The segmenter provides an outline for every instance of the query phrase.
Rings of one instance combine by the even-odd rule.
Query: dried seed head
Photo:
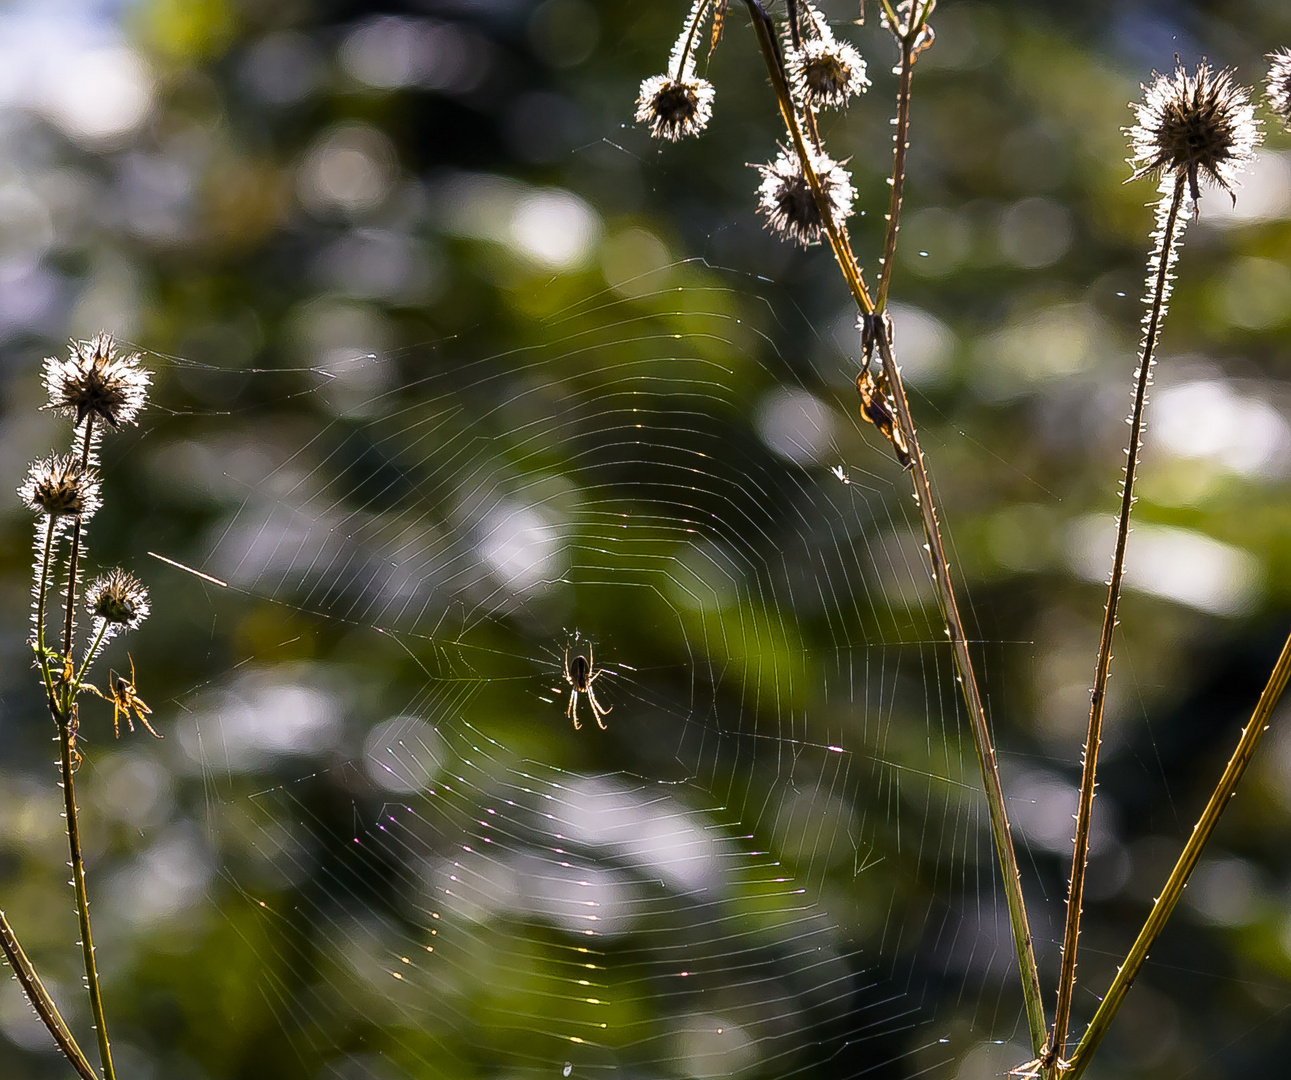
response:
[[[683,137],[700,134],[711,119],[714,88],[708,81],[694,76],[678,79],[663,74],[646,78],[641,85],[635,117],[638,122],[648,124],[653,137],[676,141]]]
[[[830,34],[817,40],[805,41],[801,49],[794,49],[789,52],[787,64],[795,96],[807,106],[813,108],[827,107],[840,108],[846,106],[851,97],[865,91],[870,86],[865,61],[852,46],[837,41]]]
[[[1291,130],[1291,49],[1285,48],[1266,57],[1271,63],[1267,78],[1267,101],[1283,126]]]
[[[150,613],[147,589],[134,575],[121,569],[114,569],[94,580],[86,594],[86,605],[91,615],[105,625],[105,636],[136,629]]]
[[[1199,197],[1198,178],[1199,173],[1231,194],[1237,175],[1252,159],[1262,136],[1250,102],[1250,91],[1236,84],[1229,70],[1216,72],[1203,61],[1192,75],[1180,64],[1171,76],[1156,74],[1151,85],[1144,85],[1144,102],[1133,105],[1138,123],[1128,130],[1134,156],[1127,160],[1135,170],[1132,179],[1155,173],[1171,174],[1175,179],[1186,177],[1194,204]]]
[[[775,161],[768,165],[756,166],[763,177],[759,190],[759,211],[766,216],[768,226],[784,238],[803,246],[819,241],[823,226],[821,214],[798,158],[792,151],[782,149]],[[854,194],[848,173],[825,153],[812,153],[811,162],[826,197],[834,221],[840,223],[850,215]]]
[[[99,493],[99,483],[92,470],[85,469],[74,456],[53,455],[48,458],[33,463],[18,493],[32,511],[55,518],[79,515],[86,518],[94,514],[101,504]]]
[[[88,341],[71,341],[68,360],[49,358],[45,361],[45,383],[49,397],[48,408],[74,416],[78,426],[90,416],[99,418],[115,429],[126,423],[133,423],[145,400],[151,375],[140,366],[140,354],[118,357],[114,341],[109,334],[102,333]]]

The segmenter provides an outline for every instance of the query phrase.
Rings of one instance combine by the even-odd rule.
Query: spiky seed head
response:
[[[1267,77],[1267,99],[1270,106],[1284,127],[1291,131],[1291,49],[1284,48],[1265,57],[1271,64]]]
[[[813,108],[829,107],[841,108],[847,105],[851,97],[864,92],[870,85],[865,61],[852,46],[837,41],[828,33],[819,39],[804,41],[801,49],[790,49],[787,61],[790,78],[796,97],[807,106]]]
[[[118,568],[110,571],[96,579],[86,592],[86,604],[90,614],[106,625],[108,635],[136,629],[150,613],[150,608],[147,589],[132,573]]]
[[[823,227],[822,215],[795,152],[783,149],[771,164],[756,166],[763,177],[759,190],[759,212],[766,217],[768,227],[782,237],[805,247],[820,240]],[[820,182],[834,220],[840,223],[851,214],[854,193],[847,170],[823,153],[812,153],[812,167]]]
[[[144,403],[151,376],[142,366],[140,354],[118,355],[114,341],[108,333],[101,333],[90,340],[70,342],[68,359],[46,358],[44,378],[49,397],[46,407],[74,417],[78,427],[90,416],[97,417],[115,429],[126,423],[134,423]]]
[[[82,467],[78,459],[72,456],[52,455],[32,464],[24,481],[18,490],[19,495],[33,512],[57,518],[79,515],[85,519],[93,515],[100,506],[99,483],[93,471]]]
[[[683,137],[700,134],[710,121],[715,90],[707,80],[695,76],[680,79],[665,75],[655,75],[644,80],[641,85],[635,116],[637,122],[648,124],[653,137],[676,142]]]
[[[1237,176],[1254,157],[1254,151],[1261,140],[1261,131],[1250,101],[1250,91],[1234,82],[1231,70],[1216,71],[1203,61],[1192,74],[1180,64],[1172,75],[1156,74],[1151,84],[1142,86],[1145,100],[1132,105],[1138,122],[1128,130],[1134,155],[1127,160],[1135,170],[1131,180],[1150,174],[1168,174],[1177,179],[1186,176],[1194,203],[1199,197],[1198,176],[1203,176],[1232,195]]]

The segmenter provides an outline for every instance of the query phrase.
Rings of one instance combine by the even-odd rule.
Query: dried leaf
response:
[[[714,10],[709,49],[706,62],[710,62],[723,33],[725,19],[729,5],[729,0],[717,0]]]

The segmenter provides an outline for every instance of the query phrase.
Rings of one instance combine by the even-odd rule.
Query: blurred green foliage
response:
[[[385,4],[143,0],[131,5],[14,6],[0,15],[14,79],[0,111],[0,336],[6,373],[0,459],[14,488],[30,459],[64,436],[40,404],[39,359],[103,327],[145,350],[158,386],[141,426],[105,447],[106,504],[90,532],[94,565],[124,564],[149,579],[155,615],[128,644],[165,741],[108,739],[106,714],[85,709],[80,780],[97,939],[120,1075],[144,1078],[374,1077],[998,1075],[1029,1056],[977,780],[904,474],[856,414],[854,314],[825,250],[792,251],[758,228],[754,170],[780,139],[769,88],[738,4],[711,65],[716,115],[704,138],[660,148],[630,121],[638,81],[662,69],[685,5],[503,0]],[[1282,2],[1022,4],[943,0],[915,84],[909,187],[895,279],[896,335],[981,658],[1047,989],[1056,970],[1070,825],[1107,564],[1151,215],[1149,183],[1125,184],[1127,105],[1151,69],[1207,56],[1257,83],[1264,53],[1291,40],[1291,13]],[[1291,137],[1268,124],[1266,151],[1233,207],[1212,191],[1188,231],[1162,348],[1111,693],[1076,1013],[1084,1021],[1144,916],[1277,654],[1291,597],[1291,434],[1285,354],[1291,331]],[[1291,734],[1282,718],[1095,1066],[1099,1077],[1276,1074],[1289,1049]],[[5,528],[1,904],[86,1045],[93,1045],[83,1004],[50,738],[26,644],[29,521],[11,499]],[[858,187],[855,247],[872,266],[886,208],[894,52],[874,17],[840,1],[825,8],[868,58],[874,88],[823,130]],[[0,1073],[16,1080],[67,1075],[10,983],[0,987]],[[610,731],[566,722],[562,654],[594,640]],[[591,938],[571,913],[583,889],[607,921]],[[151,551],[229,581],[224,590],[148,558]]]

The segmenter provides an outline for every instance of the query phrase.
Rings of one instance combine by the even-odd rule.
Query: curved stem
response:
[[[77,725],[77,704],[70,699],[70,693],[64,687],[64,699],[58,713],[60,756],[68,842],[81,938],[81,945],[88,992],[97,1038],[104,1080],[115,1080],[91,932],[85,874],[79,831],[79,824],[74,791],[73,736]]]
[[[75,1039],[20,944],[3,911],[0,911],[0,946],[26,997],[62,1052],[83,1080],[100,1080],[77,1044]]]
[[[1142,436],[1146,396],[1159,332],[1166,308],[1171,267],[1177,250],[1176,235],[1186,179],[1182,175],[1176,180],[1165,217],[1159,229],[1144,338],[1136,384],[1114,556],[1093,687],[1084,759],[1057,1000],[1053,1030],[1045,1058],[1046,1065],[1062,1057],[1065,1048],[1075,981],[1077,947],[1101,730],[1128,536],[1134,498],[1133,491]]]
[[[1077,1080],[1087,1066],[1145,961],[1153,944],[1165,925],[1223,812],[1231,800],[1267,726],[1270,716],[1291,676],[1291,639],[1289,635],[1249,722],[1241,733],[1237,746],[1151,912],[1071,1058],[1064,1080]]]

